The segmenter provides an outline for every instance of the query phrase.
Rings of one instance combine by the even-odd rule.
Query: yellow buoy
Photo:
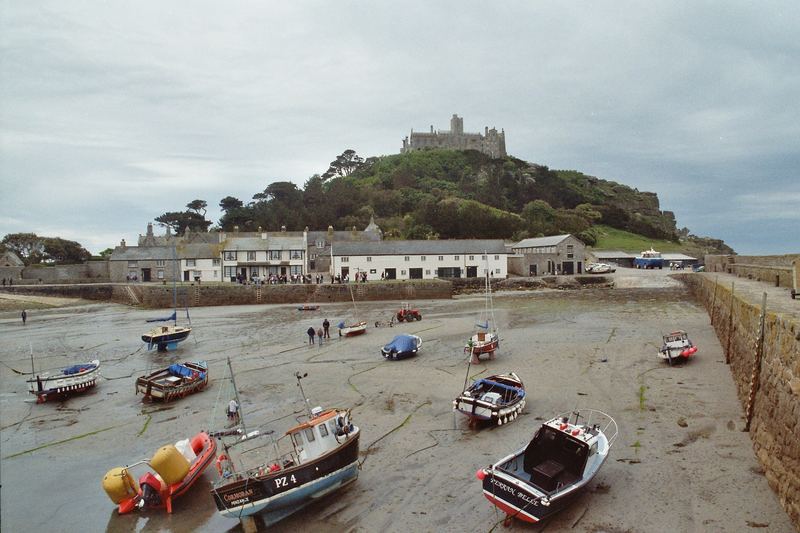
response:
[[[174,445],[164,445],[154,455],[150,463],[152,467],[161,477],[168,486],[181,481],[188,475],[190,465],[188,461]]]
[[[137,482],[126,468],[117,467],[112,469],[107,472],[102,481],[103,488],[113,503],[118,505],[123,501],[134,497],[138,494],[139,488]]]

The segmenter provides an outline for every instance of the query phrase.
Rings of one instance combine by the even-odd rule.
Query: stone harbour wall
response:
[[[784,287],[793,288],[793,263],[800,260],[800,254],[788,254],[787,255],[755,256],[723,255],[706,255],[704,261],[707,272],[724,272],[734,274],[740,277],[758,280]]]
[[[755,453],[769,483],[796,527],[800,530],[800,321],[790,315],[770,312],[768,299],[765,323],[764,347],[750,430]],[[746,409],[756,357],[756,345],[758,336],[761,301],[750,301],[735,292],[731,298],[731,287],[716,283],[711,277],[697,274],[682,274],[674,276],[683,281],[708,310],[717,335],[726,354],[742,406]]]

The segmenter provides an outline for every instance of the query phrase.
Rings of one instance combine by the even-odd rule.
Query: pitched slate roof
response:
[[[597,258],[620,259],[631,259],[635,258],[635,255],[621,251],[601,250],[591,250],[592,255]]]
[[[362,242],[333,242],[333,256],[367,256],[390,255],[420,255],[483,254],[484,252],[492,254],[508,254],[503,240],[457,239],[459,240],[397,240]]]
[[[554,246],[560,243],[567,238],[571,236],[570,234],[566,234],[560,235],[525,239],[517,243],[512,246],[512,249],[550,246]]]
[[[305,248],[302,235],[298,236],[287,236],[280,233],[268,235],[267,239],[263,239],[259,237],[237,237],[229,236],[223,244],[223,250],[247,250],[251,251],[266,250],[285,250],[296,249],[301,250]]]
[[[159,260],[170,261],[174,259],[173,251],[173,247],[169,246],[142,246],[136,247],[132,246],[124,248],[117,246],[109,258],[110,261],[118,261]],[[175,250],[176,254],[179,259],[200,259],[219,258],[218,245],[213,245],[201,243],[186,244],[178,245]]]

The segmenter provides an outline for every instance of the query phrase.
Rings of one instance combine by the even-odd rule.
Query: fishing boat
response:
[[[678,330],[662,336],[663,343],[658,353],[658,357],[669,362],[671,364],[676,361],[687,360],[699,350],[691,341],[685,331]]]
[[[654,268],[663,269],[663,259],[661,253],[656,251],[651,246],[651,249],[643,251],[640,255],[634,258],[633,263],[635,268],[642,269],[656,269]]]
[[[151,460],[143,460],[128,466],[115,468],[108,471],[102,481],[103,488],[114,504],[118,506],[118,514],[125,514],[138,509],[151,508],[164,508],[171,514],[173,500],[187,492],[190,488],[202,475],[204,471],[213,461],[216,454],[216,441],[205,432],[200,432],[190,439],[179,441],[174,445],[163,446],[154,455]],[[141,465],[148,465],[152,470],[141,475],[137,483],[130,471]]]
[[[513,371],[507,374],[500,374],[476,380],[459,395],[453,402],[453,409],[467,416],[472,427],[477,421],[488,421],[495,424],[500,425],[513,421],[520,415],[525,406],[526,400],[526,394],[523,382]]]
[[[467,343],[464,350],[470,354],[470,360],[472,364],[478,363],[481,355],[486,354],[490,360],[495,358],[495,353],[500,345],[500,341],[494,316],[488,261],[485,271],[484,308],[481,314],[480,319],[476,326],[478,329],[471,337]]]
[[[366,333],[367,327],[367,321],[355,321],[348,324],[342,320],[338,325],[339,336],[350,337],[360,335]],[[352,286],[349,287],[352,302],[353,304],[353,315],[358,317],[358,313],[354,296],[352,289]]]
[[[178,326],[177,321],[177,252],[175,247],[173,247],[173,314],[165,318],[148,319],[147,323],[158,322],[165,322],[172,321],[173,325],[159,326],[154,328],[143,334],[141,338],[148,346],[148,350],[153,349],[155,347],[160,351],[173,350],[177,348],[178,343],[186,340],[192,331],[188,308],[186,306],[186,318],[189,324],[188,326]]]
[[[174,400],[199,391],[206,387],[209,379],[207,362],[203,361],[176,363],[136,379],[136,393],[144,394],[143,401],[157,400],[167,402]]]
[[[100,363],[98,359],[93,361],[73,365],[50,372],[38,373],[32,368],[32,373],[36,377],[27,380],[29,392],[36,396],[36,403],[43,403],[52,398],[63,398],[70,395],[80,393],[95,386],[99,375]],[[33,355],[31,361],[33,366]]]
[[[229,456],[235,449],[261,436],[258,431],[247,433],[242,417],[242,437],[232,444],[225,446],[225,452],[216,459],[220,476],[211,491],[220,515],[236,519],[257,515],[269,526],[302,509],[323,496],[333,492],[357,479],[360,429],[352,424],[349,410],[316,408],[310,409],[300,381],[305,375],[295,373],[307,410],[307,419],[288,429],[283,437],[272,443],[274,458],[246,470],[236,470]],[[257,445],[251,451],[263,458],[263,445]],[[281,445],[289,450],[281,452]]]
[[[559,415],[543,423],[527,445],[489,466],[478,470],[476,476],[481,481],[484,496],[507,515],[507,524],[514,518],[533,523],[543,520],[567,506],[594,477],[606,460],[610,449],[618,434],[617,423],[608,415],[598,410],[586,409]]]
[[[384,346],[381,350],[383,358],[395,360],[416,356],[422,344],[422,340],[419,336],[407,334],[402,334],[394,337],[391,342]]]

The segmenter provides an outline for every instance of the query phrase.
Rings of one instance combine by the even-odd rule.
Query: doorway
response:
[[[142,276],[142,280],[143,282],[147,282],[151,281],[151,269],[149,268],[144,268],[142,269],[141,270]]]
[[[538,275],[538,265],[534,264],[530,265],[529,266],[529,276],[533,277]]]
[[[476,266],[467,266],[466,269],[466,277],[469,278],[473,278],[477,277],[477,271],[478,267]]]
[[[423,279],[423,269],[421,268],[410,268],[409,271],[409,278],[412,279]]]
[[[394,268],[389,268],[385,269],[385,279],[389,279],[393,280],[396,279],[396,269]]]
[[[574,262],[569,261],[567,262],[562,262],[562,274],[567,275],[573,275],[574,273]]]

